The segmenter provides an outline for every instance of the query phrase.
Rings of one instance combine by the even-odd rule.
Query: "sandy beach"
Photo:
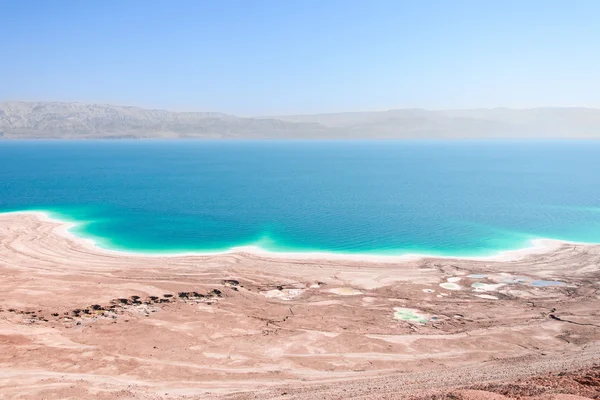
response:
[[[267,253],[238,251],[211,255],[149,256],[102,250],[68,232],[70,225],[37,213],[0,213],[0,398],[193,399],[355,399],[530,398],[551,399],[600,398],[600,246],[539,240],[533,248],[484,259],[425,258],[413,256],[395,259],[327,257],[315,255],[276,257]]]

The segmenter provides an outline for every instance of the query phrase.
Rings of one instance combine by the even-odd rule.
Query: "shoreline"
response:
[[[600,246],[564,246],[552,253],[545,253],[515,262],[496,262],[435,258],[395,263],[313,259],[298,260],[271,254],[266,258],[238,251],[211,257],[143,255],[105,250],[69,231],[77,222],[59,220],[42,211],[0,214],[0,359],[0,397],[110,399],[129,393],[139,399],[245,399],[252,397],[279,399],[285,392],[293,400],[374,399],[417,399],[411,395],[435,390],[445,392],[472,387],[494,390],[498,383],[511,385],[520,379],[599,365],[600,327]]]
[[[383,263],[391,263],[415,261],[427,259],[501,262],[519,261],[530,256],[551,253],[566,245],[575,245],[592,246],[597,243],[580,242],[546,238],[534,238],[529,241],[529,246],[515,249],[503,250],[488,256],[451,256],[411,253],[400,255],[381,255],[361,253],[339,253],[323,251],[295,252],[279,252],[266,250],[254,245],[235,246],[223,251],[195,251],[152,253],[103,247],[98,244],[99,240],[79,235],[71,230],[83,223],[75,220],[71,221],[52,216],[52,211],[34,210],[0,212],[0,216],[5,215],[31,215],[43,221],[59,225],[53,230],[61,236],[94,250],[114,255],[157,258],[198,257],[209,257],[225,255],[248,254],[274,259],[291,260],[313,260],[318,259],[332,261],[349,261]]]

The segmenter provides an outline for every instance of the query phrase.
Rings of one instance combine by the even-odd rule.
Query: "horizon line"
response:
[[[0,100],[0,105],[10,103],[17,103],[30,104],[34,103],[65,104],[90,105],[130,108],[152,111],[162,111],[174,113],[205,113],[220,114],[245,118],[271,118],[295,116],[313,116],[339,114],[366,113],[380,113],[403,110],[408,111],[426,111],[430,112],[443,111],[465,111],[488,110],[509,110],[520,111],[550,109],[573,109],[600,110],[600,107],[582,106],[546,106],[524,107],[510,107],[506,106],[484,107],[444,108],[403,107],[374,110],[333,111],[327,112],[267,114],[252,115],[248,114],[236,114],[222,111],[178,110],[166,108],[154,107],[146,107],[137,105],[100,102],[76,101],[50,100]]]

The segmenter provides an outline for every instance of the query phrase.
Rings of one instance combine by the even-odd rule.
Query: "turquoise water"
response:
[[[110,141],[5,142],[0,142],[0,211],[45,210],[61,218],[81,222],[74,233],[96,239],[101,247],[144,252],[218,251],[244,245],[257,245],[266,250],[282,252],[314,251],[392,255],[411,253],[458,256],[490,255],[499,251],[527,246],[531,239],[541,237],[600,243],[600,142],[392,142],[294,142]]]

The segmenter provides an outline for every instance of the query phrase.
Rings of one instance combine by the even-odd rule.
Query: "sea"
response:
[[[414,254],[463,257],[486,256],[530,246],[533,239],[546,238],[600,244],[600,142],[590,141],[132,141],[84,141],[0,141],[0,212],[36,210],[75,224],[72,233],[95,241],[100,248],[147,253],[215,253],[247,245],[277,253],[324,253],[358,255],[399,255]]]

